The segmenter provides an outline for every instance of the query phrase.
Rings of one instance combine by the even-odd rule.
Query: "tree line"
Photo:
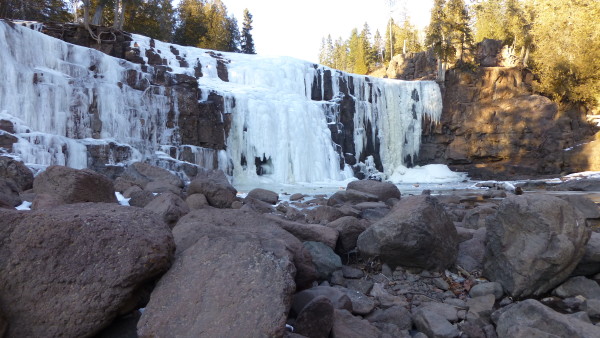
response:
[[[366,23],[360,34],[356,28],[351,33],[349,38],[332,40],[331,36],[322,39],[319,60],[324,65],[345,71],[366,74],[379,67],[386,67],[392,55],[430,50],[435,54],[438,61],[438,79],[442,80],[446,69],[450,67],[474,68],[474,53],[476,44],[486,39],[498,39],[510,47],[517,56],[519,65],[533,71],[536,79],[534,83],[536,90],[559,101],[581,102],[596,107],[600,102],[600,48],[600,1],[578,0],[473,0],[467,5],[464,0],[434,0],[429,26],[422,33],[411,25],[408,17],[398,25],[392,19],[388,22],[384,41],[378,31],[371,39]]]
[[[0,5],[0,18],[32,20],[46,22],[78,22],[84,24],[94,38],[99,39],[89,25],[106,26],[151,37],[159,40],[178,44],[222,51],[255,54],[254,40],[251,33],[253,21],[252,15],[247,8],[244,11],[241,31],[235,17],[228,14],[225,4],[220,0],[182,0],[175,9],[170,0],[1,0]]]

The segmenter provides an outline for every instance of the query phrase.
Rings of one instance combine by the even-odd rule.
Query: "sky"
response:
[[[257,53],[262,55],[277,56],[289,56],[318,63],[318,56],[322,38],[331,33],[333,41],[339,37],[347,40],[353,28],[361,29],[366,21],[369,25],[372,36],[378,28],[381,34],[385,36],[385,27],[390,16],[388,0],[307,0],[293,1],[271,0],[222,0],[228,10],[229,15],[235,16],[241,29],[244,8],[248,8],[253,17],[253,28],[251,32],[253,36]],[[393,8],[392,15],[397,22],[403,19],[404,7],[412,22],[419,27],[425,27],[429,20],[433,0],[396,0]]]

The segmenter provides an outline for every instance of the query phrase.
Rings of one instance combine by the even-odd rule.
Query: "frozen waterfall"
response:
[[[434,81],[407,82],[348,74],[292,58],[223,53],[159,42],[139,35],[132,35],[131,48],[138,50],[144,65],[108,56],[98,51],[70,44],[27,28],[0,22],[0,120],[12,121],[18,142],[13,145],[13,153],[30,165],[42,167],[53,164],[82,168],[90,166],[90,147],[103,146],[110,150],[103,158],[109,165],[120,165],[128,161],[158,158],[174,161],[185,161],[205,167],[225,169],[237,183],[264,182],[287,183],[337,181],[354,177],[353,168],[374,154],[387,176],[407,164],[406,160],[418,155],[423,120],[438,121],[442,110],[440,89]],[[199,91],[198,104],[210,101],[211,92],[223,98],[218,124],[223,124],[224,147],[206,147],[204,143],[186,144],[179,108],[181,98],[169,86],[155,82],[149,57],[155,53],[168,72],[196,78]],[[127,156],[109,153],[114,149],[129,149]],[[225,66],[227,79],[220,73]]]

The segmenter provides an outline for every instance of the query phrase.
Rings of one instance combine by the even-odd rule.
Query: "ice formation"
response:
[[[150,75],[138,64],[111,57],[95,50],[73,45],[21,26],[12,26],[0,20],[0,118],[13,122],[18,140],[12,151],[29,165],[42,167],[53,164],[67,165],[76,168],[88,167],[90,163],[89,151],[91,146],[124,147],[130,149],[126,159],[108,154],[107,163],[116,165],[129,161],[153,158],[167,160],[178,159],[183,151],[194,155],[188,161],[204,167],[225,169],[237,183],[260,182],[291,183],[336,181],[348,179],[354,175],[345,155],[364,165],[375,146],[385,175],[390,176],[418,154],[423,120],[438,121],[441,113],[441,97],[438,85],[430,81],[409,82],[374,78],[344,73],[293,58],[221,53],[153,41],[146,37],[133,35],[133,43],[147,63],[146,50],[158,50],[170,72],[197,77],[202,95],[199,101],[206,101],[211,91],[224,98],[223,117],[228,116],[231,123],[224,150],[204,148],[197,145],[182,144],[179,132],[176,98],[169,96],[164,87],[150,84]],[[342,132],[350,132],[352,152],[333,141]],[[352,108],[351,125],[344,120],[342,107],[349,96]],[[227,69],[228,81],[219,78],[218,59],[224,60]],[[202,76],[198,78],[194,67],[201,65]],[[131,85],[131,73],[136,74],[136,85]]]

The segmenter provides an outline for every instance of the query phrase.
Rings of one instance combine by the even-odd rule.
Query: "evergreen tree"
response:
[[[376,58],[376,65],[378,66],[384,63],[384,42],[378,29],[376,32],[374,36],[373,48],[375,52]]]
[[[450,42],[454,47],[458,54],[458,58],[460,61],[464,61],[464,56],[466,52],[472,49],[473,43],[473,39],[471,29],[469,23],[470,17],[466,6],[464,0],[449,0],[445,8],[447,24],[449,27],[449,35]],[[452,59],[456,56],[452,55]]]
[[[175,24],[175,11],[170,0],[130,0],[125,10],[125,20],[123,29],[129,32],[140,34],[163,41],[171,41]]]
[[[72,16],[68,10],[68,4],[63,0],[0,0],[0,18],[15,19],[20,19],[40,21],[68,22],[72,20]]]
[[[476,20],[474,24],[475,32],[475,41],[479,42],[485,39],[490,39],[505,40],[506,38],[504,21],[503,18],[505,14],[503,0],[485,0],[473,5],[474,13]]]
[[[192,46],[197,46],[201,36],[205,35],[208,30],[206,24],[206,20],[204,10],[205,2],[202,0],[182,0],[178,6],[177,11],[179,19],[179,23],[175,29],[174,42],[178,44]]]
[[[253,29],[252,25],[253,21],[252,20],[252,16],[248,9],[246,8],[243,13],[244,17],[243,20],[241,38],[241,52],[247,54],[256,54],[255,50],[254,43],[252,35],[250,31]]]

